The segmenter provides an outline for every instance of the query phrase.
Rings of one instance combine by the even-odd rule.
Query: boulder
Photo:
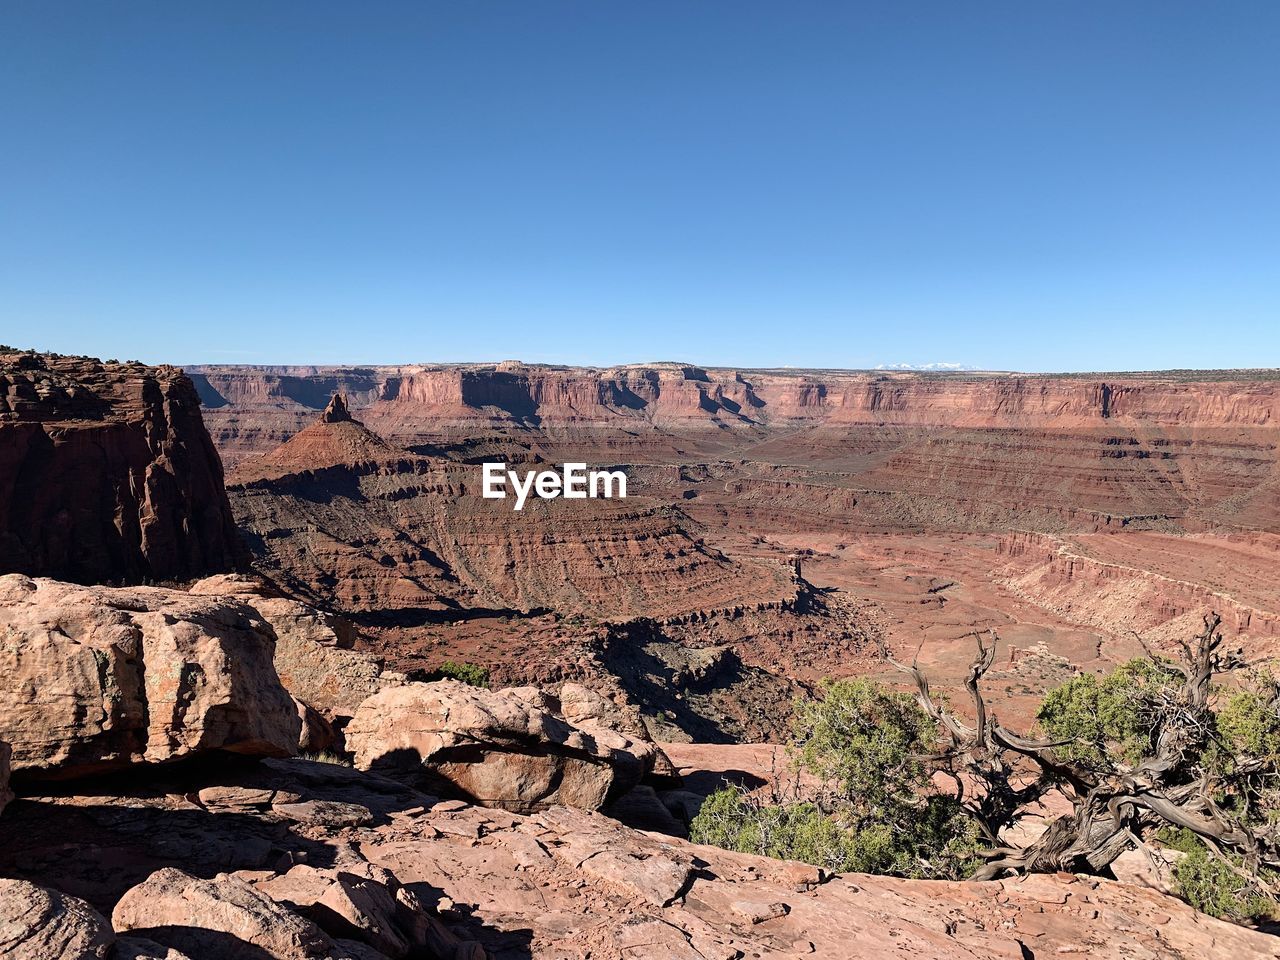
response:
[[[301,724],[294,703],[280,683],[273,662],[275,644],[271,628],[252,607],[230,598],[193,596],[181,591],[144,587],[88,587],[16,575],[0,577],[0,739],[11,743],[14,778],[61,778],[93,774],[141,762],[161,763],[216,749],[255,756],[287,756],[296,752]]]
[[[298,747],[300,753],[317,754],[332,750],[337,745],[337,735],[331,723],[321,714],[299,698],[293,697],[301,725]]]
[[[273,593],[262,580],[254,576],[235,573],[226,573],[206,577],[194,583],[188,588],[188,592],[195,595],[216,596],[247,596],[264,597],[269,596]]]
[[[475,947],[459,939],[407,888],[391,872],[364,861],[351,861],[342,869],[321,869],[303,864],[295,866],[285,874],[256,882],[256,888],[312,920],[340,944],[358,943],[392,960],[415,957],[424,954],[440,957],[476,956]],[[485,953],[481,948],[478,955],[483,960]]]
[[[644,780],[667,787],[679,785],[680,779],[674,766],[663,750],[652,741],[638,709],[631,703],[620,703],[588,687],[568,682],[563,684],[555,698],[555,711],[573,725],[589,731],[610,730],[620,733],[636,742],[636,751],[645,765]]]
[[[258,889],[298,910],[334,936],[362,942],[394,960],[406,957],[413,945],[397,921],[397,903],[394,893],[384,884],[343,871],[324,871],[305,865],[297,865],[284,875],[258,885]]]
[[[0,879],[0,956],[8,960],[105,960],[115,939],[111,926],[103,916],[82,900],[20,880]]]
[[[112,922],[117,931],[137,931],[138,935],[201,960],[307,960],[331,957],[335,945],[314,923],[289,910],[237,877],[222,873],[210,880],[199,879],[174,868],[163,868],[124,894],[113,911]]]
[[[374,656],[354,650],[355,632],[347,621],[293,600],[266,596],[261,582],[242,576],[215,576],[198,582],[189,589],[193,594],[231,596],[251,606],[271,625],[276,638],[275,665],[281,681],[289,692],[328,718],[349,718],[361,702],[392,681],[384,673],[382,660]]]
[[[619,704],[599,691],[578,683],[564,682],[555,696],[558,706],[558,711],[566,720],[578,726],[596,725],[615,730],[638,739],[648,739],[639,710],[633,705],[625,703]]]
[[[359,767],[462,796],[481,803],[521,811],[558,803],[595,811],[640,782],[653,747],[608,729],[583,730],[541,707],[531,691],[494,691],[447,680],[431,683],[413,683],[383,690],[362,703],[346,730],[347,745]]]

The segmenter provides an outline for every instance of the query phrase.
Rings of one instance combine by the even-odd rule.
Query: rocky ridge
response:
[[[47,355],[0,353],[0,570],[88,583],[181,580],[234,568],[244,558],[223,486],[222,465],[201,419],[200,401],[191,382],[179,369]]]

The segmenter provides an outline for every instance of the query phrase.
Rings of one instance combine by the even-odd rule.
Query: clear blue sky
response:
[[[749,2],[546,2],[6,1],[0,9],[0,342],[158,362],[413,362],[512,358],[594,364],[661,359],[758,366],[843,366],[950,361],[1011,370],[1280,366],[1280,2],[1251,2]]]

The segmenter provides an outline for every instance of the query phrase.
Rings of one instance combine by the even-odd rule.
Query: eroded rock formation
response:
[[[550,711],[554,703],[535,689],[492,691],[453,681],[441,681],[388,688],[364,701],[346,729],[346,742],[360,768],[449,791],[479,803],[526,811],[556,803],[595,811],[632,788],[657,767],[671,768],[653,743],[631,739],[603,725],[577,727]]]
[[[119,931],[132,931],[187,954],[217,960],[236,960],[247,955],[250,945],[274,960],[314,960],[333,956],[334,944],[316,925],[280,905],[239,878],[222,874],[211,880],[198,879],[175,868],[163,868],[122,896],[112,912],[112,924]]]
[[[265,587],[254,578],[222,576],[199,581],[191,586],[190,594],[232,598],[253,608],[272,628],[275,638],[274,664],[281,681],[293,695],[330,718],[350,718],[362,702],[387,685],[402,682],[403,678],[385,670],[381,658],[354,650],[355,633],[351,625],[343,619],[294,600],[268,595]]]
[[[698,540],[682,513],[640,496],[621,500],[536,500],[514,516],[510,502],[481,498],[478,466],[444,458],[419,456],[394,447],[345,414],[331,419],[326,415],[265,456],[239,465],[228,484],[235,512],[261,568],[293,594],[350,614],[377,613],[384,619],[427,612],[443,616],[462,608],[529,610],[552,609],[618,618],[678,614],[764,602],[779,603],[795,594],[793,585],[777,564],[747,564],[743,569]]]
[[[178,368],[34,354],[0,354],[0,573],[17,572],[85,583],[181,580],[233,568],[243,555],[223,486],[222,465],[201,419],[199,398],[187,377]]]

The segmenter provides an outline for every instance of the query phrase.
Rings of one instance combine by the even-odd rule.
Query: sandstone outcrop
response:
[[[226,598],[203,597],[157,588],[86,587],[17,575],[0,576],[0,682],[6,692],[0,700],[0,739],[12,745],[15,778],[68,777],[102,772],[142,762],[161,763],[215,750],[258,756],[284,756],[296,751],[300,725],[295,705],[280,683],[273,664],[274,640],[270,628],[253,608]]]
[[[103,916],[85,902],[22,880],[0,879],[0,956],[10,960],[107,960],[115,938],[111,926]]]
[[[256,958],[308,956],[306,943],[330,941],[331,956],[375,960],[389,955],[369,945],[374,938],[394,951],[395,940],[439,935],[427,955],[459,960],[621,960],[815,957],[824,960],[910,956],[928,960],[1019,960],[1029,956],[1114,955],[1118,948],[1137,960],[1230,956],[1239,960],[1274,958],[1277,940],[1268,934],[1214,920],[1151,888],[1068,874],[978,883],[904,880],[862,875],[830,876],[812,866],[737,854],[629,829],[597,814],[557,806],[530,816],[433,797],[362,771],[293,759],[230,768],[162,767],[117,783],[111,795],[26,797],[0,846],[0,873],[42,873],[45,885],[83,894],[99,912],[116,916],[119,933],[167,945],[171,923],[199,949],[177,948],[193,960],[222,960],[221,947],[254,938]],[[367,818],[360,826],[327,818],[282,821],[275,808],[301,805],[362,806]],[[264,793],[266,802],[232,811],[203,810],[186,797]],[[80,841],[75,856],[67,856],[67,835],[74,828]],[[310,913],[348,936],[328,933]]]
[[[242,560],[242,551],[224,488],[221,462],[202,421],[198,396],[189,379],[178,368],[34,354],[0,354],[0,573],[16,572],[84,583],[184,579],[233,568]]]
[[[318,721],[345,721],[353,715],[359,704],[385,686],[402,682],[402,676],[384,670],[381,658],[353,649],[356,641],[355,631],[347,621],[294,600],[270,595],[262,582],[243,576],[218,576],[199,581],[189,588],[192,595],[228,597],[253,608],[271,627],[275,636],[275,667],[282,684],[298,701],[320,714],[309,721],[314,728]],[[321,727],[310,731],[313,736],[324,732]],[[309,734],[304,722],[304,736]]]
[[[526,691],[489,691],[452,680],[432,683],[413,683],[377,693],[362,704],[346,729],[347,744],[358,767],[444,789],[484,804],[524,811],[556,803],[595,811],[637,784],[657,761],[658,747],[597,726],[588,732],[549,712]]]
[[[385,440],[353,418],[342,397],[335,393],[329,404],[317,420],[295,434],[285,443],[262,456],[242,465],[235,475],[238,482],[266,479],[342,466],[367,467],[389,460],[408,459],[409,455]]]

